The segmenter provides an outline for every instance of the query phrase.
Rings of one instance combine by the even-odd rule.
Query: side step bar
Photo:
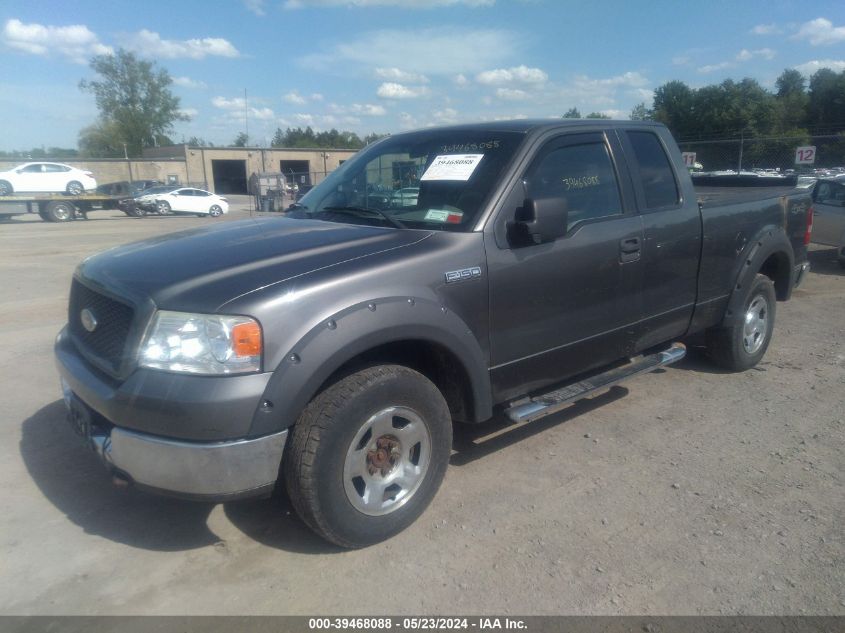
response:
[[[650,372],[680,360],[686,355],[686,346],[681,343],[674,343],[669,349],[642,357],[624,366],[616,368],[543,395],[532,397],[505,410],[505,415],[512,421],[516,423],[530,422],[557,412],[573,401],[587,397],[596,392],[606,389],[634,376]]]

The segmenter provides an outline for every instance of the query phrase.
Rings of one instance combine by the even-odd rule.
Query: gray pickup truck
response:
[[[479,424],[497,415],[519,422],[534,420],[631,376],[674,362],[684,356],[684,338],[703,333],[712,360],[735,371],[752,367],[763,357],[772,336],[777,301],[785,301],[805,274],[812,218],[810,193],[793,190],[710,191],[697,194],[667,128],[655,123],[557,120],[500,122],[400,133],[366,147],[280,216],[236,221],[128,244],[86,259],[73,274],[67,327],[57,337],[55,352],[70,420],[119,482],[178,496],[219,500],[265,495],[283,484],[302,519],[321,536],[344,547],[363,547],[394,535],[419,517],[438,489],[450,458],[453,421]]]

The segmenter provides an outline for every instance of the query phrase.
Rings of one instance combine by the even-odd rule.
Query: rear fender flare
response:
[[[792,288],[792,276],[791,272],[794,264],[794,252],[788,237],[781,227],[767,226],[760,230],[753,239],[749,240],[738,259],[732,275],[735,281],[731,291],[722,322],[723,327],[734,324],[737,318],[742,318],[742,305],[746,298],[746,290],[769,257],[774,254],[781,254],[788,259],[787,286],[784,294],[778,293],[778,299],[785,300],[789,298]]]
[[[431,300],[403,297],[393,297],[359,303],[324,319],[289,349],[273,374],[253,418],[250,435],[254,437],[280,431],[294,424],[304,408],[330,376],[346,363],[367,351],[390,342],[418,340],[437,344],[447,349],[458,358],[469,379],[474,418],[479,421],[492,416],[492,395],[487,360],[473,333],[463,320],[451,310]]]

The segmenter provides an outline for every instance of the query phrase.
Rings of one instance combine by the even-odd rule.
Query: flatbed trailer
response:
[[[118,202],[127,196],[116,196],[93,193],[85,193],[78,195],[70,195],[63,193],[45,193],[43,194],[16,194],[0,197],[0,214],[3,218],[26,213],[37,213],[43,220],[51,222],[64,222],[73,220],[81,216],[84,217],[87,212],[96,209],[119,209]],[[26,205],[26,211],[6,210],[7,205]]]

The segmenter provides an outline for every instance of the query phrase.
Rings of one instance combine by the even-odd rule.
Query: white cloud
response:
[[[746,49],[742,49],[737,55],[735,59],[740,62],[749,61],[757,56],[769,60],[773,59],[776,55],[775,51],[769,48],[757,49],[759,50],[750,51]]]
[[[617,109],[606,109],[600,111],[600,113],[613,119],[627,119],[629,115],[629,112]]]
[[[466,76],[462,74],[457,74],[453,79],[453,81],[457,86],[462,87],[466,86],[469,82]]]
[[[723,62],[716,64],[711,64],[702,66],[697,69],[699,73],[708,74],[720,70],[732,67],[735,65],[734,62]]]
[[[285,0],[283,7],[289,9],[318,8],[339,7],[362,8],[392,6],[410,9],[426,9],[462,5],[472,7],[480,7],[491,6],[495,5],[495,0]]]
[[[322,94],[318,93],[313,93],[309,96],[312,101],[316,101],[320,102],[324,100],[324,96]]]
[[[100,42],[96,34],[85,25],[47,26],[35,23],[26,24],[16,19],[10,19],[5,22],[0,39],[6,47],[25,53],[46,56],[55,52],[75,63],[86,64],[93,55],[114,54],[112,47],[104,45]]]
[[[491,85],[500,85],[516,83],[525,84],[536,84],[545,82],[548,78],[547,74],[539,68],[530,68],[524,65],[519,66],[506,69],[499,69],[489,70],[479,73],[476,77],[476,81],[482,84]]]
[[[429,79],[424,75],[407,72],[395,67],[388,68],[375,68],[375,74],[377,78],[389,81],[401,83],[422,84],[429,83]]]
[[[648,79],[638,72],[631,71],[618,75],[605,78],[595,78],[584,75],[577,75],[551,95],[551,99],[546,95],[541,95],[536,101],[550,105],[556,108],[578,107],[582,112],[597,111],[615,106],[617,97],[620,92],[628,94],[635,93],[637,97],[643,100],[642,91],[647,91],[650,99],[651,91],[646,89],[650,83]]]
[[[763,48],[751,51],[746,49],[740,50],[736,55],[733,60],[725,61],[714,64],[710,64],[702,66],[697,69],[700,73],[706,74],[725,69],[734,67],[741,63],[750,61],[756,58],[762,58],[768,60],[772,59],[777,55],[775,50],[768,48]]]
[[[337,44],[326,53],[308,55],[299,60],[300,64],[309,68],[324,71],[336,71],[338,66],[345,63],[354,68],[391,68],[401,59],[404,72],[426,75],[442,75],[453,76],[457,73],[475,73],[494,66],[514,55],[519,38],[506,30],[440,27],[420,30],[383,30],[364,33],[349,41]]]
[[[127,37],[126,46],[138,53],[156,57],[172,59],[179,58],[202,59],[208,56],[230,57],[240,57],[240,52],[227,40],[223,38],[196,38],[185,40],[165,40],[158,33],[143,29],[138,32]]]
[[[183,108],[179,110],[180,114],[182,114],[191,118],[192,118],[196,117],[199,113],[197,109],[193,108]]]
[[[750,30],[750,33],[756,35],[773,35],[782,33],[782,30],[776,24],[773,23],[769,24],[763,24],[757,25]]]
[[[836,72],[840,72],[845,71],[845,60],[822,59],[824,60],[813,60],[794,66],[794,68],[806,76],[810,76],[822,68],[828,68]]]
[[[405,130],[420,127],[417,119],[412,114],[405,112],[399,113],[400,128]]]
[[[458,122],[458,111],[452,108],[444,108],[444,109],[433,112],[433,117],[436,122],[442,124],[450,124]]]
[[[380,98],[389,99],[414,99],[426,96],[430,91],[424,86],[406,86],[401,84],[390,82],[386,82],[381,84],[377,90],[377,94]]]
[[[265,16],[264,0],[242,0],[245,7],[251,12],[258,16]]]
[[[173,84],[175,85],[193,89],[203,89],[207,87],[206,83],[201,81],[190,79],[192,78],[181,76],[183,77],[173,77]]]
[[[238,97],[230,99],[220,96],[216,96],[211,101],[212,105],[227,112],[233,118],[242,118],[246,109],[248,109],[248,118],[260,120],[269,120],[275,118],[276,115],[272,109],[265,107],[258,108],[253,106],[247,107],[247,103],[244,98]]]
[[[297,105],[303,105],[307,103],[307,99],[298,94],[297,91],[291,91],[283,96],[282,99],[285,102]]]
[[[830,45],[845,41],[845,26],[834,27],[833,23],[828,19],[820,17],[803,24],[795,35],[791,39],[804,39],[809,41],[811,45],[815,46],[824,45]]]
[[[498,88],[496,91],[496,96],[501,99],[511,101],[523,101],[528,99],[530,95],[525,91],[520,89],[502,88]]]
[[[672,64],[680,66],[688,64],[691,61],[689,56],[677,56],[672,58]]]
[[[637,88],[630,91],[629,94],[642,101],[649,102],[653,99],[654,95],[654,91],[650,89],[642,88]]]
[[[333,103],[328,106],[330,111],[337,114],[351,114],[367,116],[384,116],[387,112],[385,108],[381,105],[375,104],[362,104],[354,103],[347,106]]]

